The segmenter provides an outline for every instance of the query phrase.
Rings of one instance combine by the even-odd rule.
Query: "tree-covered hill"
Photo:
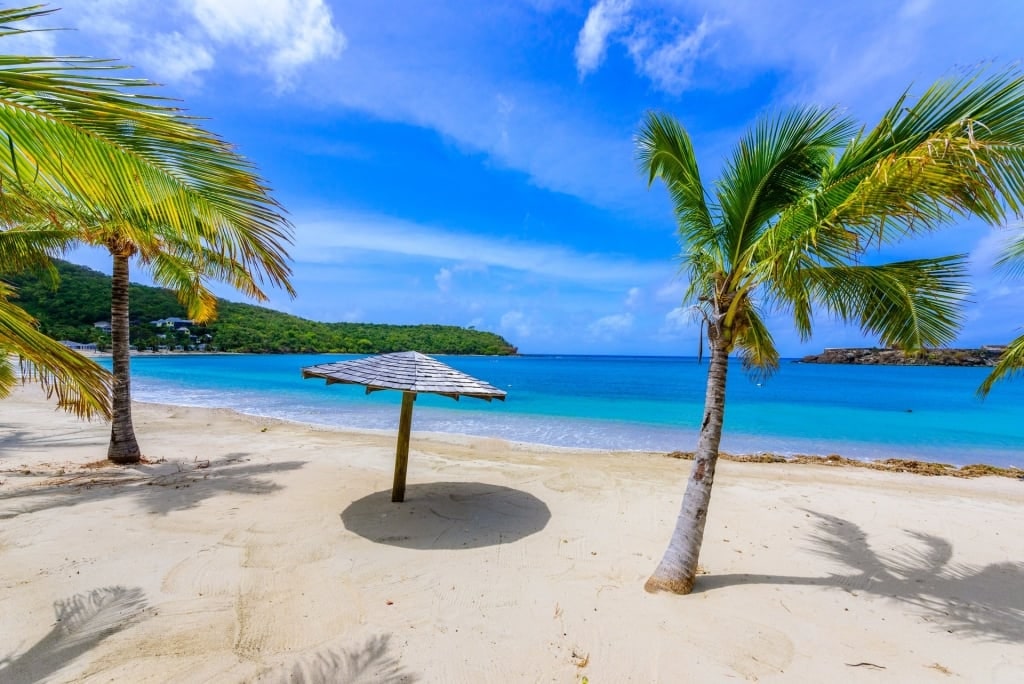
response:
[[[155,327],[151,321],[175,317],[184,319],[187,314],[171,291],[132,283],[130,290],[131,342],[141,349],[162,345],[187,347],[203,344],[221,351],[283,353],[381,353],[412,350],[436,354],[510,355],[516,353],[516,348],[494,333],[443,325],[401,325],[315,322],[262,307],[219,299],[217,319],[204,326],[194,326],[187,332]],[[109,276],[87,268],[64,262],[55,262],[61,278],[56,288],[42,273],[26,273],[2,276],[18,290],[17,303],[40,321],[41,330],[53,338],[97,343],[102,348],[109,344],[109,335],[93,324],[110,318],[111,288]]]

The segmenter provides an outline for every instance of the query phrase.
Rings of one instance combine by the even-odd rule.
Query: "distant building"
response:
[[[97,347],[96,343],[84,343],[67,340],[61,340],[60,343],[69,348],[76,351],[97,351]]]
[[[111,323],[108,321],[98,321],[93,324],[93,328],[94,327],[109,333],[111,330]]]
[[[194,325],[193,321],[189,319],[184,319],[176,317],[170,317],[163,319],[159,319],[151,322],[152,325],[158,327],[165,327],[177,329],[183,328],[188,330],[190,326]]]

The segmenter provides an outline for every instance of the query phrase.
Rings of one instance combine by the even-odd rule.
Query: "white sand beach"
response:
[[[406,503],[390,503],[394,435],[333,431],[218,411],[137,404],[135,429],[150,464],[133,467],[89,467],[105,458],[108,425],[82,422],[57,411],[31,386],[0,404],[0,682],[18,682],[725,682],[1020,682],[1024,671],[1024,482],[1005,478],[934,478],[831,466],[721,463],[701,561],[706,571],[692,596],[648,595],[642,588],[670,536],[690,463],[652,454],[583,452],[413,432]]]

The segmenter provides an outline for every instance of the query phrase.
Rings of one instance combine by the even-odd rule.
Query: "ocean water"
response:
[[[722,449],[738,453],[837,454],[858,459],[905,457],[963,465],[977,462],[1024,467],[1024,380],[1003,382],[982,402],[974,392],[989,370],[980,368],[811,365],[783,361],[780,371],[767,380],[750,379],[736,362],[730,368]],[[444,362],[509,392],[505,402],[420,395],[414,416],[413,430],[499,437],[515,441],[570,447],[665,451],[694,449],[702,413],[707,367],[690,358],[547,356],[495,357],[439,357]],[[400,392],[365,394],[363,388],[301,379],[301,367],[358,356],[332,355],[146,355],[132,358],[133,396],[137,400],[181,405],[230,408],[246,413],[321,425],[392,430],[397,426]]]

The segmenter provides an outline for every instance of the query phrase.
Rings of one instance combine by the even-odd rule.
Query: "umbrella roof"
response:
[[[429,356],[413,351],[379,355],[342,362],[322,364],[303,368],[301,373],[305,379],[318,377],[326,379],[327,384],[341,383],[365,385],[368,393],[376,390],[391,389],[415,393],[434,393],[458,399],[461,395],[488,400],[495,399],[505,400],[506,392],[444,364]]]

